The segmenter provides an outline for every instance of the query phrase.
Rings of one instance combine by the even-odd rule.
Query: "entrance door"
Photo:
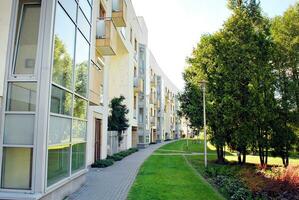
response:
[[[95,119],[95,161],[100,159],[101,149],[101,120],[99,119]]]

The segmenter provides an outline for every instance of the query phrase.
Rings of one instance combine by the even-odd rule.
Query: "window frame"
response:
[[[40,52],[39,52],[41,40],[41,36],[42,34],[40,29],[42,21],[42,0],[40,0],[40,4],[36,2],[29,2],[22,4],[20,15],[21,16],[18,16],[19,4],[20,0],[14,0],[19,2],[17,2],[16,10],[13,11],[15,15],[14,24],[14,33],[15,31],[13,42],[13,55],[12,62],[10,66],[10,78],[15,79],[22,78],[27,80],[28,79],[36,78],[38,70],[38,66],[37,61],[39,61],[39,56]],[[40,13],[39,26],[37,42],[37,49],[35,57],[37,58],[35,61],[34,69],[34,73],[32,74],[15,74],[16,63],[17,59],[17,55],[19,48],[20,36],[21,26],[22,28],[23,14],[25,5],[40,5]],[[19,19],[19,24],[18,25],[18,21]]]

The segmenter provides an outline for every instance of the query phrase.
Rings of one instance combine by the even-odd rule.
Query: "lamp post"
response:
[[[206,105],[205,100],[206,102],[205,98],[206,88],[207,81],[204,80],[200,81],[200,83],[202,85],[203,93],[203,110],[204,126],[204,159],[205,167],[207,167],[207,140],[206,125]]]

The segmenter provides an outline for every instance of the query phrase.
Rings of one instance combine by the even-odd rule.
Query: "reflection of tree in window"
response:
[[[72,79],[72,66],[73,60],[72,62],[72,57],[68,52],[66,47],[62,40],[56,35],[55,36],[55,40],[54,57],[53,76],[53,82],[54,82],[65,87],[69,88],[71,87]]]
[[[77,93],[85,97],[86,97],[87,93],[88,74],[88,61],[85,61],[81,63],[76,65],[76,78],[75,89],[76,93]]]
[[[75,97],[74,108],[74,117],[82,119],[86,119],[87,118],[86,114],[87,116],[87,101],[85,101],[85,100],[78,97]]]

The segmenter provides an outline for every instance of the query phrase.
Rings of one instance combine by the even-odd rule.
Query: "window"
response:
[[[132,45],[133,39],[133,32],[131,27],[130,30],[130,41]]]
[[[86,144],[84,143],[80,143],[78,144],[74,144],[72,147],[72,172],[75,172],[81,169],[85,168],[85,158]]]
[[[68,144],[70,143],[71,129],[71,119],[53,116],[51,116],[50,119],[49,138],[48,144],[50,145],[61,144]]]
[[[74,117],[82,119],[87,119],[87,101],[79,97],[75,96],[74,105]]]
[[[74,56],[75,29],[75,26],[68,16],[66,14],[59,4],[56,11],[56,18],[54,40],[54,53],[53,64],[52,81],[57,84],[69,89],[73,88],[72,87],[73,68]]]
[[[8,86],[8,91],[6,109],[8,111],[21,111],[25,112],[26,111],[31,112],[35,111],[36,107],[36,83],[16,82],[14,83],[9,83]]]
[[[21,0],[19,2],[19,7],[17,25],[16,37],[15,42],[15,53],[14,74],[34,74],[36,61],[38,38],[41,6],[40,1],[33,0],[29,1]]]
[[[88,96],[87,95],[88,79],[89,56],[89,45],[82,35],[78,32],[77,37],[76,57],[76,63],[75,74],[76,78],[75,87],[75,92],[79,94],[84,97]]]
[[[69,115],[70,117],[72,110],[71,112],[72,106],[72,94],[68,92],[53,85],[52,87],[51,98],[51,112],[53,113],[65,115]]]
[[[62,6],[67,12],[70,17],[71,17],[74,22],[76,22],[77,16],[77,4],[75,0],[59,0],[59,1]]]
[[[90,40],[90,25],[84,16],[83,12],[80,10],[79,9],[78,16],[78,25],[80,30],[88,41]]]
[[[10,114],[9,114],[6,114],[5,118],[4,135],[4,144],[23,145],[33,145],[34,126],[34,122],[35,116],[33,115]]]
[[[90,57],[90,45],[89,43],[91,31],[90,25],[91,23],[91,9],[90,1],[86,0],[59,0],[56,9],[55,36],[54,61],[53,66],[50,123],[48,137],[48,161],[47,186],[50,186],[66,178],[80,170],[85,168],[86,152],[87,113],[88,99],[87,101],[88,92]]]
[[[77,120],[73,120],[73,128],[72,139],[72,143],[77,143],[86,142],[87,128],[87,122],[85,121]]]
[[[80,6],[85,15],[89,22],[91,19],[91,8],[87,0],[80,0],[79,3]]]
[[[31,172],[32,168],[31,164],[32,156],[32,149],[30,148],[11,148],[5,147],[4,146],[3,151],[2,180],[2,188],[11,189],[22,189],[26,190],[31,188]]]
[[[49,147],[48,154],[48,166],[47,181],[47,185],[49,186],[69,176],[70,164],[69,166],[70,150],[69,145],[59,145],[55,146]]]

